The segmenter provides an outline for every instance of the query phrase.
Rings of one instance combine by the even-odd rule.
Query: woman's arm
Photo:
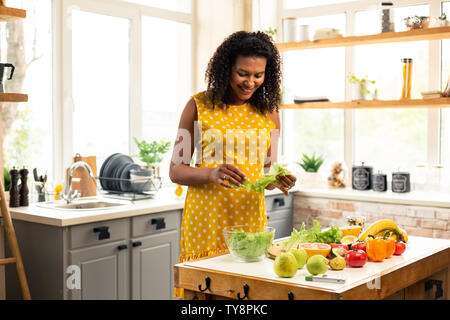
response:
[[[227,164],[222,164],[215,168],[196,168],[189,166],[191,161],[195,146],[198,141],[194,141],[196,137],[195,132],[197,128],[197,120],[198,120],[196,104],[192,97],[186,105],[181,116],[177,135],[173,150],[172,159],[170,165],[169,176],[172,182],[182,185],[193,185],[204,184],[214,182],[218,183],[227,188],[232,188],[232,186],[224,181],[226,180],[238,186],[246,179],[245,175],[235,167]]]

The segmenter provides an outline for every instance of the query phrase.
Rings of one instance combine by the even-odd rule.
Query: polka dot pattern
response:
[[[201,150],[197,150],[196,166],[204,168],[214,168],[223,163],[231,164],[246,174],[249,181],[253,182],[264,174],[263,167],[270,144],[270,131],[275,129],[275,125],[268,115],[263,115],[247,104],[236,106],[230,106],[225,110],[214,106],[203,91],[193,96],[196,103],[201,141]],[[239,190],[225,188],[216,182],[188,187],[183,214],[181,232],[181,253],[180,262],[222,252],[227,247],[222,232],[224,227],[232,225],[247,225],[253,228],[260,229],[267,225],[264,195],[243,189]]]

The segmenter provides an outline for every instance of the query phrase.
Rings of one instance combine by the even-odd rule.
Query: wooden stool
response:
[[[0,258],[0,265],[3,265],[15,263],[16,265],[16,269],[23,299],[26,300],[31,300],[31,298],[27,281],[21,256],[16,236],[5,195],[5,193],[2,181],[0,179],[0,209],[4,224],[4,228],[5,232],[11,252],[13,257],[7,258]]]

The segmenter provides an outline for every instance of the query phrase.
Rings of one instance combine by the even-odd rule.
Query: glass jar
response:
[[[382,33],[387,32],[393,32],[394,30],[394,18],[393,14],[394,12],[393,7],[392,9],[393,3],[391,2],[382,2],[381,5],[381,14],[380,18],[381,22],[381,31]]]
[[[432,166],[431,175],[432,187],[432,191],[437,192],[443,192],[444,190],[444,185],[443,187],[444,181],[444,166],[440,164],[436,164]]]
[[[412,173],[411,180],[413,188],[413,191],[419,191],[421,192],[426,190],[427,180],[427,165],[422,163],[418,163],[415,167]]]
[[[412,71],[412,58],[402,58],[401,60],[402,64],[403,76],[403,83],[401,99],[410,99],[411,97],[411,91]]]

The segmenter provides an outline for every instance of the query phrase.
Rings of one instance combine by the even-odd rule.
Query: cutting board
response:
[[[78,167],[73,173],[72,184],[72,189],[73,191],[77,190],[81,193],[81,197],[96,196],[97,194],[97,188],[96,179],[91,178],[88,173],[86,169],[82,167]],[[88,156],[84,157],[77,153],[74,158],[74,163],[79,161],[83,161],[87,163],[91,167],[93,175],[97,176],[96,160],[96,156]],[[67,169],[66,178],[68,178],[69,169]]]

